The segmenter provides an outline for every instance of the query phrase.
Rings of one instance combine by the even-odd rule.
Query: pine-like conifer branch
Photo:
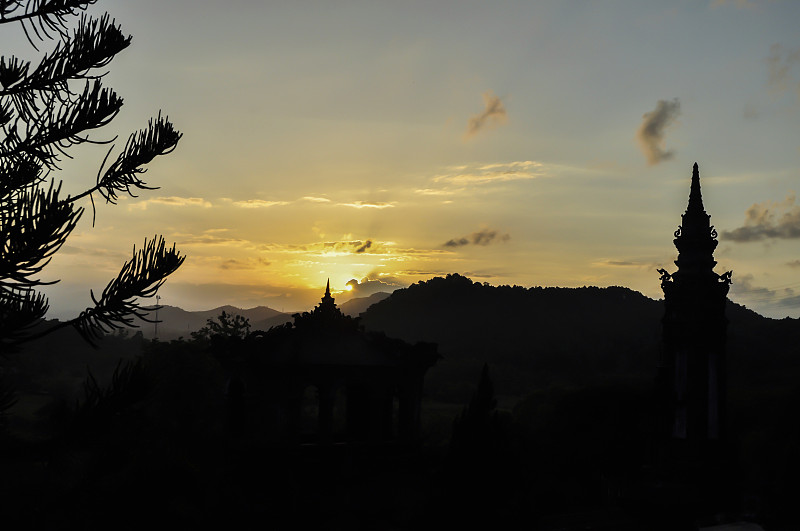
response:
[[[72,203],[62,201],[59,197],[61,185],[56,188],[52,182],[49,189],[28,188],[19,192],[13,201],[4,202],[0,211],[0,239],[2,239],[2,256],[0,256],[0,286],[22,285],[31,286],[42,284],[40,280],[30,278],[41,272],[54,253],[58,251],[74,228],[83,212],[83,208],[74,208]]]
[[[79,26],[71,39],[58,43],[53,51],[46,55],[34,70],[28,74],[30,64],[12,56],[7,63],[0,61],[0,96],[12,96],[17,112],[25,119],[34,118],[40,106],[52,96],[61,101],[67,100],[68,95],[72,95],[68,82],[74,80],[102,77],[105,73],[93,73],[92,71],[107,65],[115,55],[127,47],[132,39],[123,35],[121,30],[107,14],[99,19],[94,19],[82,16]]]
[[[91,296],[95,307],[85,309],[72,323],[78,331],[87,341],[92,342],[115,329],[127,326],[132,326],[136,317],[148,322],[153,322],[147,316],[150,309],[142,308],[137,299],[153,296],[169,275],[178,269],[185,259],[175,248],[174,243],[171,249],[167,248],[163,237],[156,237],[149,241],[145,240],[143,247],[137,252],[135,246],[132,258],[124,264],[118,276],[107,285],[99,299],[92,292]]]
[[[126,193],[134,197],[132,189],[155,189],[146,184],[139,176],[147,171],[144,166],[152,161],[156,156],[168,154],[173,151],[182,135],[174,129],[173,124],[159,113],[158,119],[150,121],[147,128],[130,135],[123,150],[112,164],[108,167],[103,176],[98,182],[97,187],[107,202],[116,203],[118,196],[117,192]]]
[[[97,0],[0,0],[0,23],[20,22],[31,44],[58,34],[59,41],[34,68],[31,62],[15,57],[0,57],[0,252],[0,347],[3,351],[67,326],[74,326],[89,342],[114,329],[133,324],[136,317],[147,320],[147,310],[138,304],[137,298],[151,296],[185,260],[173,247],[169,250],[161,236],[149,241],[125,264],[117,277],[108,284],[99,299],[91,292],[94,307],[88,308],[75,319],[50,326],[38,326],[48,310],[47,298],[36,291],[36,286],[49,283],[36,278],[75,228],[84,208],[75,206],[76,200],[97,191],[109,202],[115,202],[119,193],[133,194],[134,189],[153,189],[140,178],[153,157],[173,151],[181,135],[166,118],[151,119],[147,128],[131,135],[122,151],[103,173],[105,161],[101,164],[95,186],[76,196],[61,198],[61,181],[55,180],[47,187],[43,183],[72,145],[86,143],[111,143],[114,139],[99,141],[87,137],[88,132],[108,124],[119,113],[123,100],[113,91],[102,86],[100,79],[105,73],[99,71],[132,42],[107,14],[97,18],[82,17],[71,35],[67,30],[67,21]]]
[[[46,38],[52,38],[48,30],[64,36],[68,17],[87,9],[89,5],[93,4],[98,0],[1,0],[0,5],[0,23],[21,22],[31,44],[36,47],[26,25],[27,24],[39,40]]]
[[[2,179],[0,179],[0,202],[4,203],[11,200],[11,196],[17,194],[21,191],[38,184],[44,179],[44,171],[42,165],[31,156],[21,155],[11,160],[0,158],[0,175],[2,175]]]
[[[12,350],[17,343],[27,338],[32,327],[39,323],[44,317],[49,307],[47,298],[42,294],[29,287],[9,286],[0,283],[0,354],[4,354]]]
[[[59,154],[66,155],[66,149],[73,145],[86,142],[103,143],[108,142],[90,141],[82,132],[104,126],[116,116],[124,101],[110,89],[103,88],[99,80],[87,81],[83,93],[56,108],[56,102],[52,98],[46,110],[41,112],[36,118],[26,123],[25,132],[20,130],[20,118],[7,132],[7,136],[0,145],[0,157],[14,157],[24,154],[35,157],[50,169],[58,169]]]

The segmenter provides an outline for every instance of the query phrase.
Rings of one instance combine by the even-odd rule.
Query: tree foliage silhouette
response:
[[[36,64],[14,56],[0,58],[0,238],[3,244],[0,259],[0,350],[6,350],[49,331],[31,331],[48,311],[48,300],[39,290],[40,286],[57,282],[41,280],[40,274],[76,227],[84,211],[76,202],[89,195],[94,213],[95,193],[114,205],[122,193],[134,196],[138,190],[153,189],[141,177],[154,157],[173,151],[181,136],[166,117],[151,119],[145,129],[130,134],[122,150],[109,162],[113,144],[100,165],[95,185],[75,196],[62,193],[62,182],[51,177],[64,157],[71,158],[68,149],[82,143],[107,144],[114,141],[90,139],[88,132],[105,126],[116,117],[124,101],[113,90],[102,86],[103,68],[132,41],[107,14],[95,19],[82,12],[97,0],[0,0],[0,24],[20,23],[31,46],[38,51],[37,43],[56,41],[55,47]],[[184,260],[173,244],[170,249],[160,235],[145,242],[123,266],[117,277],[109,282],[99,298],[90,293],[94,305],[60,326],[72,325],[90,342],[110,331],[132,323],[135,317],[147,319],[147,311],[138,302],[138,298],[152,296]],[[70,32],[70,21],[79,16],[77,27]]]
[[[250,331],[250,326],[249,319],[237,314],[229,314],[223,310],[220,315],[213,319],[207,319],[207,324],[199,330],[191,333],[191,337],[196,340],[207,340],[216,337],[232,339],[245,339]]]
[[[484,363],[478,386],[469,404],[455,420],[451,442],[451,453],[458,458],[485,456],[501,449],[503,437],[503,428],[498,417],[497,404],[492,383],[489,377],[488,364]]]

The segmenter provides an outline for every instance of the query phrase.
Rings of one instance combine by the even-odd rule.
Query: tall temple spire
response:
[[[331,310],[336,309],[334,301],[335,299],[331,296],[330,287],[330,281],[328,277],[325,293],[321,301],[320,308],[325,308]]]
[[[689,520],[700,521],[694,514],[700,508],[711,508],[715,514],[722,507],[731,506],[729,501],[722,502],[734,482],[731,473],[734,469],[728,460],[730,453],[727,422],[727,392],[726,339],[728,322],[725,311],[732,273],[716,274],[713,254],[717,244],[717,235],[703,206],[698,166],[694,163],[688,205],[673,239],[678,252],[674,274],[659,268],[664,296],[664,314],[662,320],[662,340],[657,371],[655,404],[659,441],[654,452],[659,481],[666,480],[681,497],[674,496],[662,506],[685,512]]]
[[[321,302],[310,312],[305,312],[302,314],[294,314],[295,322],[296,327],[306,328],[310,327],[319,330],[326,330],[328,332],[345,329],[352,331],[356,331],[358,326],[358,320],[351,317],[343,313],[337,306],[330,290],[330,279],[328,278],[326,285],[324,296],[321,298]]]
[[[688,205],[673,239],[679,254],[675,263],[679,268],[674,274],[660,268],[661,286],[664,293],[665,313],[662,319],[664,348],[659,370],[662,396],[665,408],[665,429],[673,438],[698,441],[721,439],[724,431],[725,375],[725,341],[727,322],[725,315],[725,305],[731,279],[731,271],[721,275],[713,271],[716,264],[713,254],[718,244],[716,231],[703,207],[698,166],[696,162],[693,167]]]

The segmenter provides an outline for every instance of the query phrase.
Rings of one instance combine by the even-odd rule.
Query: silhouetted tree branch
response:
[[[68,16],[76,15],[98,0],[0,0],[0,23],[20,22],[31,44],[36,48],[29,30],[40,40],[52,37],[48,31],[56,32],[63,36],[66,30]]]
[[[81,14],[75,30],[69,32],[69,22],[97,0],[0,0],[0,24],[19,22],[34,49],[39,41],[58,40],[50,52],[45,53],[37,65],[17,57],[0,57],[0,237],[3,243],[0,258],[0,351],[71,324],[90,342],[110,331],[133,323],[135,316],[146,320],[147,312],[136,299],[152,295],[185,259],[159,235],[149,241],[124,264],[118,276],[107,285],[99,298],[91,294],[93,305],[73,320],[48,329],[31,332],[46,314],[49,302],[36,288],[57,282],[42,280],[40,274],[76,227],[84,209],[75,202],[97,192],[109,203],[116,203],[121,192],[134,196],[136,189],[154,189],[140,177],[154,157],[174,151],[181,135],[166,117],[152,118],[146,128],[131,134],[122,150],[105,166],[114,149],[113,145],[99,169],[96,184],[78,195],[64,197],[60,181],[49,177],[72,146],[84,143],[110,143],[114,140],[90,139],[87,132],[105,126],[115,118],[124,102],[114,91],[101,85],[102,69],[132,41],[107,14],[95,19]]]
[[[152,297],[165,281],[166,277],[178,269],[185,259],[174,247],[167,249],[163,238],[158,237],[144,243],[143,248],[137,252],[134,246],[132,258],[124,264],[118,276],[107,285],[99,299],[92,292],[91,297],[95,306],[83,311],[80,316],[71,322],[88,342],[100,338],[103,334],[122,327],[131,325],[136,317],[148,322],[153,322],[147,316],[150,309],[143,308],[137,301],[137,297]]]

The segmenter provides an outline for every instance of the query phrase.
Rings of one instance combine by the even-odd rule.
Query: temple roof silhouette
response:
[[[430,343],[419,343],[412,345],[400,339],[389,338],[383,332],[366,332],[360,324],[360,320],[344,314],[336,304],[330,290],[329,279],[321,302],[309,312],[293,314],[294,323],[272,329],[262,334],[260,341],[263,345],[265,358],[271,363],[284,363],[302,365],[346,365],[399,367],[404,366],[426,369],[435,364],[439,357],[436,344]]]
[[[341,312],[330,292],[330,282],[328,278],[324,295],[318,305],[309,312],[304,312],[292,315],[296,330],[312,332],[330,337],[334,337],[357,332],[359,327],[358,319],[349,316]]]

